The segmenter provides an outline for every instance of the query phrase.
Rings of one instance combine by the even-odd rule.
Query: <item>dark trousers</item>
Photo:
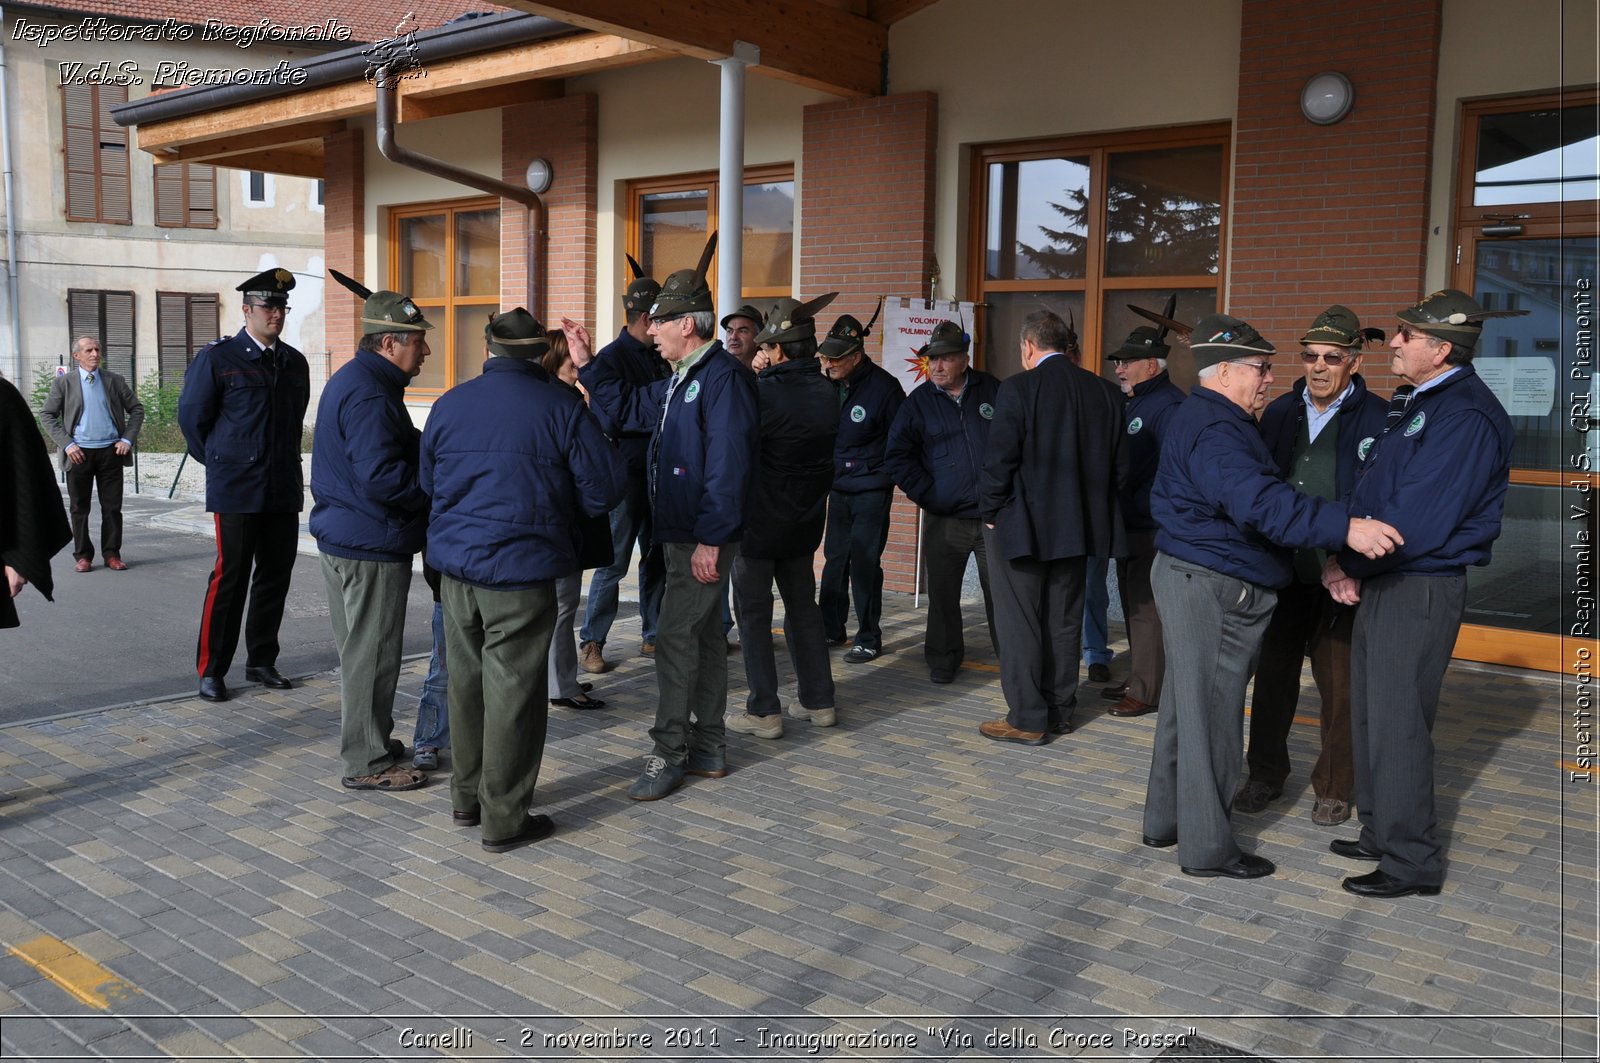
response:
[[[751,716],[777,715],[782,707],[777,696],[778,680],[772,633],[774,581],[784,604],[783,633],[796,678],[800,705],[809,710],[835,707],[835,691],[820,610],[816,603],[812,554],[779,559],[753,559],[742,555],[734,562],[732,582],[734,605],[741,634],[741,646],[749,689],[746,707]]]
[[[1432,732],[1442,685],[1463,616],[1467,579],[1465,575],[1431,576],[1392,574],[1364,580],[1352,634],[1351,663],[1351,719],[1355,774],[1355,796],[1362,828],[1361,847],[1383,854],[1378,869],[1404,881],[1435,885],[1443,881],[1443,861],[1434,800]]]
[[[665,543],[662,547],[666,564],[666,578],[658,624],[655,661],[658,684],[658,704],[655,722],[650,731],[655,754],[673,764],[682,764],[692,754],[709,759],[724,756],[726,744],[725,720],[728,672],[726,641],[720,617],[738,544],[726,544],[719,549],[717,582],[703,585],[693,575],[691,565],[695,544]]]
[[[1337,606],[1322,585],[1294,582],[1279,591],[1278,603],[1263,637],[1251,705],[1250,739],[1247,760],[1249,778],[1279,788],[1291,773],[1287,741],[1299,698],[1303,659],[1309,654],[1321,702],[1322,750],[1311,775],[1316,797],[1350,801],[1354,792],[1350,726],[1350,638],[1356,610]]]
[[[1118,580],[1130,648],[1130,672],[1127,682],[1127,696],[1149,705],[1160,704],[1165,664],[1161,619],[1151,582],[1151,572],[1156,555],[1155,531],[1128,531],[1129,557],[1117,560]]]
[[[1023,558],[1008,561],[995,548],[993,530],[985,530],[997,633],[1002,688],[1008,707],[1007,720],[1015,729],[1032,732],[1047,732],[1072,721],[1080,672],[1081,630],[1087,561],[1085,557],[1046,561]]]
[[[299,513],[283,513],[214,514],[217,555],[205,595],[197,645],[197,669],[200,676],[224,677],[230,668],[243,619],[247,667],[275,666],[279,651],[278,633],[297,552]],[[247,587],[249,610],[245,619]]]
[[[88,528],[92,492],[98,490],[101,513],[101,549],[105,558],[120,558],[123,533],[122,501],[123,497],[123,471],[122,458],[116,454],[114,446],[99,448],[81,448],[85,459],[81,464],[68,464],[66,474],[74,559],[93,559],[95,550]]]
[[[514,836],[526,826],[544,751],[548,724],[547,676],[549,647],[555,622],[556,602],[552,580],[524,590],[498,591],[481,588],[443,576],[441,590],[449,668],[449,709],[453,764],[451,790],[453,809],[464,811],[480,806],[482,837],[493,842]]]
[[[1151,838],[1177,838],[1179,863],[1184,868],[1216,868],[1227,864],[1241,855],[1229,819],[1242,761],[1244,691],[1254,670],[1261,639],[1277,598],[1274,590],[1159,553],[1151,575],[1166,631],[1174,635],[1166,644],[1165,706],[1158,716],[1142,831]]]
[[[923,544],[928,610],[924,649],[930,671],[954,673],[964,660],[964,629],[961,594],[968,558],[975,553],[991,645],[998,646],[985,543],[982,524],[978,519],[943,516],[924,512]]]
[[[818,594],[826,638],[836,642],[845,638],[852,597],[858,624],[854,644],[881,652],[882,640],[880,625],[883,577],[881,559],[888,537],[893,488],[853,493],[830,491],[826,530],[823,545],[825,561]]]

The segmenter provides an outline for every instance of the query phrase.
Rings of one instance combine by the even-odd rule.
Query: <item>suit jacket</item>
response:
[[[58,447],[58,460],[64,472],[69,464],[65,449],[72,444],[76,428],[84,412],[82,380],[78,367],[74,365],[54,379],[48,396],[40,411],[40,421],[45,430]],[[101,375],[113,424],[119,436],[135,443],[144,419],[144,409],[133,390],[122,376],[102,367],[96,371]],[[124,466],[132,466],[133,459],[131,451],[121,459]]]
[[[1116,386],[1074,365],[1066,355],[1056,355],[1034,369],[1003,380],[997,394],[986,459],[979,484],[979,509],[982,520],[995,526],[995,544],[1005,558],[1050,561],[1082,556],[1119,557],[1127,553],[1118,487],[1126,475],[1127,451],[1123,444],[1122,397]]]

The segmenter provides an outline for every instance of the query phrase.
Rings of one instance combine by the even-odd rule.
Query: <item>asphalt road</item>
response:
[[[151,521],[194,510],[194,503],[170,502],[150,494],[133,496],[130,489],[124,504],[125,528],[122,556],[130,568],[121,574],[104,568],[98,553],[91,573],[75,573],[69,545],[54,558],[55,602],[47,602],[31,586],[16,600],[22,627],[0,632],[0,724],[194,692],[197,686],[194,660],[199,612],[215,552],[211,535],[152,527]],[[319,558],[303,553],[298,557],[280,632],[279,670],[292,678],[336,668],[337,662]],[[432,598],[419,573],[413,578],[404,644],[406,654],[429,652]],[[243,638],[228,678],[230,687],[245,687]],[[98,546],[98,506],[91,515],[92,534]]]

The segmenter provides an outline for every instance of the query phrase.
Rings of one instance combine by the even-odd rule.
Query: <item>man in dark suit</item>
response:
[[[280,339],[295,275],[282,268],[266,271],[242,283],[244,325],[238,334],[200,349],[187,371],[179,406],[179,419],[191,456],[206,466],[207,510],[215,515],[217,553],[203,605],[196,655],[202,699],[221,702],[229,697],[225,682],[244,620],[247,681],[285,690],[292,685],[275,667],[279,650],[278,633],[297,550],[299,513],[304,501],[301,442],[309,396],[309,367],[302,353]],[[248,586],[249,617],[244,619]]]
[[[980,734],[998,741],[1042,745],[1054,734],[1069,734],[1078,685],[1086,558],[1119,556],[1126,551],[1117,487],[1124,467],[1121,395],[1113,384],[1076,366],[1063,353],[1071,336],[1069,327],[1056,313],[1040,310],[1025,317],[1021,334],[1022,363],[1029,371],[1005,380],[999,388],[979,490],[979,513],[987,528],[986,540],[1007,716],[980,724]]]
[[[101,548],[107,567],[118,572],[128,568],[121,559],[123,467],[132,464],[133,447],[144,419],[144,408],[123,376],[102,368],[100,342],[86,334],[77,339],[72,350],[77,369],[58,373],[40,412],[40,423],[57,445],[68,490],[76,572],[89,572],[95,549],[87,528],[92,494],[98,488],[102,518]]]

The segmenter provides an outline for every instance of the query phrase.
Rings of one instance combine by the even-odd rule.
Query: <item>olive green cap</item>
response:
[[[361,319],[364,334],[422,331],[431,330],[434,326],[427,321],[410,297],[393,291],[378,291],[369,296],[364,302]]]
[[[706,273],[716,246],[717,235],[714,231],[709,238],[696,268],[679,270],[669,275],[648,311],[650,319],[654,321],[669,319],[696,312],[714,312],[714,301]]]
[[[551,344],[546,328],[526,308],[518,307],[504,313],[490,315],[484,331],[486,345],[493,354],[500,357],[531,359],[541,357]]]

